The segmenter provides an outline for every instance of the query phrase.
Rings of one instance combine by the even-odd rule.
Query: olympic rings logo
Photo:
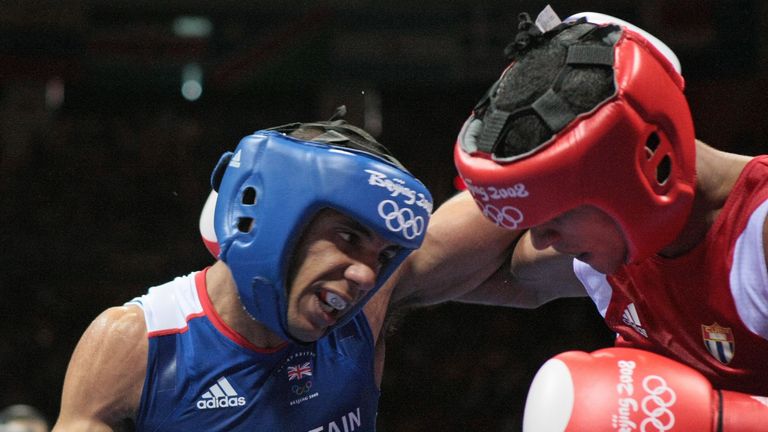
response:
[[[293,385],[291,389],[293,393],[299,396],[300,396],[308,392],[309,392],[312,387],[312,381],[308,381],[303,385],[299,385],[297,384]]]
[[[421,216],[416,216],[412,209],[407,207],[400,208],[397,203],[391,200],[384,200],[379,203],[378,208],[378,213],[384,220],[388,229],[393,232],[402,232],[403,237],[410,240],[419,236],[424,232],[425,226],[425,219]]]
[[[661,432],[670,430],[674,427],[675,421],[675,417],[673,412],[669,408],[675,404],[676,400],[676,393],[668,386],[664,378],[654,375],[649,375],[643,381],[643,388],[649,394],[641,402],[642,411],[648,416],[640,424],[640,430],[643,432]]]
[[[511,206],[505,206],[500,209],[490,204],[481,204],[483,214],[494,222],[499,226],[510,229],[517,229],[520,223],[523,221],[524,217],[523,213],[518,208]]]

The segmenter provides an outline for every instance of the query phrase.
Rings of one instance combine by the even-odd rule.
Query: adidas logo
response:
[[[229,166],[231,166],[235,168],[239,168],[241,164],[241,150],[238,150],[237,152],[232,158],[229,163]]]
[[[647,331],[643,328],[636,309],[634,303],[630,303],[625,310],[622,315],[622,321],[633,328],[639,333],[643,336],[648,338]]]
[[[240,397],[225,377],[222,377],[212,386],[209,389],[196,404],[198,409],[210,409],[243,406],[246,402],[244,397]]]

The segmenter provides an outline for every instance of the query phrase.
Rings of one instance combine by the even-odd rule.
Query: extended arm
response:
[[[391,281],[396,284],[392,297],[392,303],[396,305],[416,306],[434,304],[447,301],[456,301],[532,308],[558,297],[585,296],[584,291],[573,273],[571,265],[572,258],[560,255],[551,250],[539,251],[535,250],[522,232],[498,227],[483,216],[468,193],[464,192],[443,204],[432,217],[424,244],[409,257]]]
[[[77,431],[113,431],[124,419],[134,417],[139,404],[146,367],[147,345],[146,329],[142,312],[137,306],[110,308],[97,317],[86,330],[75,349],[69,364],[64,383],[60,415],[54,428],[54,432]]]

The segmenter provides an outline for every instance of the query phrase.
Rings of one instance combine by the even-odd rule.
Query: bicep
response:
[[[60,415],[54,430],[59,431],[80,430],[99,431],[110,431],[124,419],[134,416],[140,400],[146,368],[147,345],[146,328],[141,310],[134,306],[110,308],[97,317],[84,332],[73,353],[65,376]]]

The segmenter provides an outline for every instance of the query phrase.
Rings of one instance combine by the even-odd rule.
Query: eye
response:
[[[379,258],[379,262],[383,265],[387,264],[393,259],[394,259],[400,250],[400,248],[396,246],[392,246],[385,249],[380,253]]]
[[[359,241],[359,236],[356,234],[352,232],[346,231],[338,231],[338,235],[342,238],[343,241],[352,244],[357,244]]]

